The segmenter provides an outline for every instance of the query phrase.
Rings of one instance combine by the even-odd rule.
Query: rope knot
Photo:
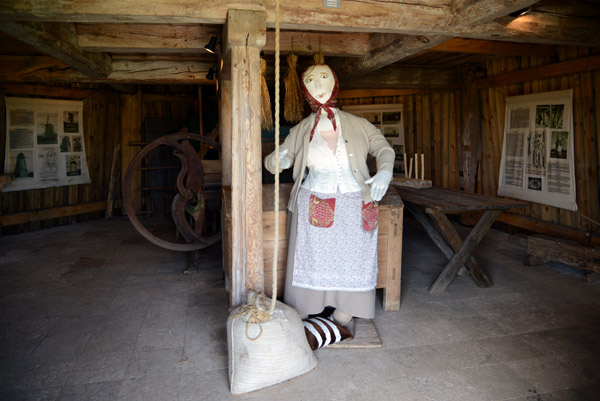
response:
[[[246,337],[251,341],[257,341],[262,335],[263,331],[261,323],[271,320],[271,312],[269,309],[271,305],[271,301],[261,294],[250,290],[247,295],[247,303],[240,308],[239,312],[234,315],[233,318],[241,318],[247,322],[246,329]],[[257,324],[259,327],[259,334],[255,337],[250,337],[249,333],[249,329],[252,324]]]

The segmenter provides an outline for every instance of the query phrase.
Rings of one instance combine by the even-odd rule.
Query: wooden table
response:
[[[431,238],[449,260],[448,263],[429,289],[429,293],[439,293],[444,292],[461,268],[465,267],[480,287],[488,287],[492,285],[491,281],[471,254],[494,222],[502,210],[524,207],[527,203],[467,193],[438,187],[420,189],[400,186],[395,186],[407,209],[423,226]],[[461,238],[449,220],[446,214],[455,214],[468,211],[484,211],[482,216],[464,241]]]

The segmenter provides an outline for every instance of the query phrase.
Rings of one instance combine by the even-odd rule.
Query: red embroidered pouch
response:
[[[362,215],[363,227],[365,231],[371,231],[377,228],[378,220],[378,203],[375,201],[367,203],[363,201],[362,210]]]
[[[321,199],[311,194],[309,201],[309,223],[314,226],[324,228],[328,228],[332,226],[334,220],[335,202],[335,198]]]

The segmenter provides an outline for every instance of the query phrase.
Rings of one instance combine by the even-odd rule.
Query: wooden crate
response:
[[[403,204],[396,191],[391,188],[380,203],[378,242],[378,273],[377,288],[383,289],[383,307],[385,311],[399,310],[400,304],[401,270],[402,246],[403,210]],[[275,222],[273,184],[265,184],[263,188],[263,237],[265,293],[271,296],[272,278],[272,267],[274,251],[274,220]],[[280,188],[279,211],[278,271],[278,296],[283,296],[285,281],[287,254],[287,239],[286,235],[287,221],[287,205],[292,184],[281,184]],[[230,188],[224,188],[224,209],[223,239],[224,243],[224,261],[226,276],[231,278],[231,262],[228,229],[231,215],[230,202]]]

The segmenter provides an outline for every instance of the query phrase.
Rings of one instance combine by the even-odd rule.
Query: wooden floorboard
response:
[[[382,348],[382,343],[375,326],[371,319],[361,319],[355,318],[355,335],[353,339],[348,339],[335,344],[326,346],[325,348]]]

